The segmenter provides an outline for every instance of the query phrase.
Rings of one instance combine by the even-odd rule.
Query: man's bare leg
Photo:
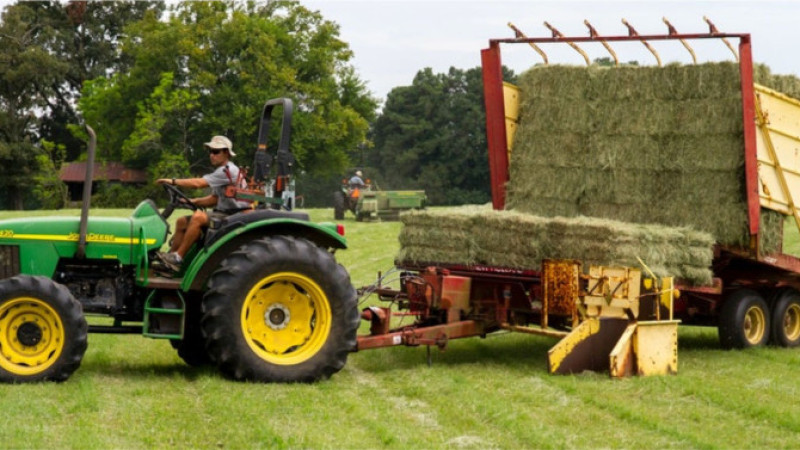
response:
[[[198,210],[194,212],[186,228],[178,247],[175,251],[182,258],[185,256],[192,244],[196,242],[201,236],[203,228],[209,225],[209,219],[207,214],[203,211]],[[177,231],[176,233],[176,239],[177,237]]]
[[[171,247],[170,248],[170,252],[176,252],[180,245],[183,241],[189,221],[190,217],[188,216],[182,216],[177,220],[176,225],[176,229],[172,239]]]

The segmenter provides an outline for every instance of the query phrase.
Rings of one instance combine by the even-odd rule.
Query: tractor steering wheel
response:
[[[169,218],[175,209],[189,209],[196,212],[199,209],[203,209],[192,203],[190,198],[176,187],[169,184],[161,184],[169,196],[169,204],[164,209],[161,214],[164,219]]]

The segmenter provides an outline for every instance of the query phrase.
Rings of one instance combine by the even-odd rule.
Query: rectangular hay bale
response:
[[[396,258],[399,263],[445,263],[467,265],[486,265],[526,270],[540,270],[541,259],[552,258],[579,259],[586,265],[640,266],[638,256],[660,276],[677,276],[696,284],[710,284],[713,236],[686,228],[639,224],[584,217],[567,218],[563,217],[548,218],[511,211],[496,211],[485,208],[451,208],[446,210],[405,212],[400,217],[403,227],[400,233],[401,249]],[[451,240],[443,241],[441,228],[460,231],[449,235]]]
[[[665,67],[623,67],[615,68],[555,66],[534,67],[520,76],[521,103],[520,120],[510,161],[506,208],[547,217],[583,215],[629,222],[688,227],[711,233],[720,244],[745,247],[749,243],[744,182],[744,148],[739,67],[733,62],[691,65],[672,64]],[[762,212],[762,235],[774,236],[780,235],[780,221],[765,219]],[[789,81],[776,78],[762,68],[756,68],[756,78],[789,85]],[[765,250],[777,248],[771,237],[767,237]]]

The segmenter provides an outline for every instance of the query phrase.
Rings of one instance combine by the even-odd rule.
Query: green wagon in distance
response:
[[[355,213],[357,221],[372,220],[398,220],[400,212],[412,209],[425,209],[427,198],[424,190],[409,190],[407,191],[369,191],[363,192],[357,204]]]
[[[398,220],[401,212],[414,209],[425,209],[427,201],[425,190],[382,191],[378,189],[376,185],[369,183],[361,187],[350,187],[345,180],[342,185],[341,189],[334,194],[334,220],[344,220],[345,210],[350,210],[358,221]]]

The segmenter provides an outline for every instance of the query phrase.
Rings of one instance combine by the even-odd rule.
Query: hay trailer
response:
[[[571,373],[587,370],[608,370],[612,376],[677,372],[677,323],[717,326],[723,348],[739,348],[764,345],[769,341],[788,347],[800,345],[800,260],[772,247],[767,253],[761,244],[762,207],[799,218],[793,195],[800,195],[800,174],[795,150],[800,130],[800,102],[754,83],[750,34],[721,33],[706,18],[708,33],[681,34],[664,18],[668,34],[640,35],[627,21],[628,35],[602,36],[587,22],[588,36],[567,37],[545,22],[553,35],[531,39],[510,24],[516,34],[514,38],[490,40],[488,48],[482,50],[486,121],[493,208],[500,211],[506,207],[509,164],[517,123],[519,91],[502,81],[501,45],[530,45],[548,63],[543,44],[568,44],[590,62],[580,43],[601,44],[617,62],[612,42],[634,42],[644,44],[661,66],[661,59],[649,41],[677,41],[697,60],[690,42],[697,40],[719,40],[733,52],[738,66],[742,135],[736,145],[742,147],[744,167],[741,171],[747,232],[746,245],[713,244],[712,282],[700,284],[653,274],[642,260],[638,268],[591,267],[585,272],[577,260],[545,260],[538,271],[480,264],[460,264],[398,260],[400,290],[389,288],[380,273],[376,284],[361,291],[376,294],[388,306],[372,306],[363,311],[362,318],[371,322],[370,333],[358,337],[358,350],[397,345],[445,347],[450,339],[478,336],[504,330],[562,338],[547,354],[550,373]],[[738,53],[729,41],[738,39]],[[659,198],[652,198],[653,208],[658,208]]]
[[[491,40],[489,48],[482,53],[486,99],[487,124],[494,208],[503,209],[506,195],[505,184],[509,179],[509,153],[513,143],[515,110],[513,89],[504,88],[500,73],[500,44],[517,44],[568,43],[581,52],[577,44],[585,42],[603,43],[616,58],[608,43],[616,41],[641,41],[651,51],[660,64],[660,58],[648,41],[679,40],[695,58],[688,41],[702,39],[720,40],[731,49],[738,62],[741,104],[744,198],[749,238],[746,246],[715,244],[712,266],[714,278],[710,286],[696,286],[678,281],[679,297],[674,302],[674,313],[683,323],[718,327],[721,344],[726,348],[740,348],[764,345],[770,341],[781,346],[792,347],[800,345],[800,296],[798,280],[800,273],[800,259],[783,253],[781,239],[766,253],[763,248],[764,217],[762,208],[793,216],[799,225],[798,212],[794,197],[800,196],[800,174],[796,150],[800,134],[800,102],[773,90],[755,83],[750,34],[720,33],[708,19],[709,32],[701,34],[680,34],[665,20],[670,30],[667,35],[641,36],[626,22],[630,32],[628,36],[599,36],[587,21],[590,32],[588,37],[565,37],[553,29],[553,37],[535,38],[517,37],[513,39]],[[738,54],[733,48],[730,39],[738,40]],[[778,224],[782,232],[783,219]],[[654,206],[660,199],[653,199]]]

